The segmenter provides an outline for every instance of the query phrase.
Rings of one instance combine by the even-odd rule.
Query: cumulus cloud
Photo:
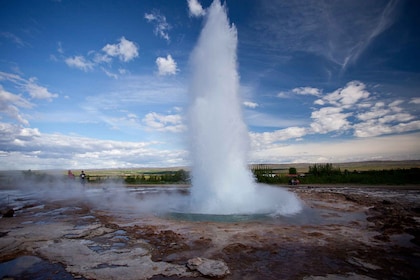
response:
[[[202,6],[198,1],[199,0],[187,0],[189,11],[190,15],[196,17],[200,17],[205,15],[205,11]]]
[[[171,28],[170,24],[166,22],[166,18],[165,16],[160,14],[160,12],[155,10],[151,13],[145,13],[144,18],[149,22],[154,23],[154,34],[168,41],[170,41],[169,33],[168,32]]]
[[[185,130],[186,128],[182,121],[182,117],[180,115],[176,114],[166,115],[162,115],[154,112],[150,112],[152,113],[149,113],[144,117],[142,121],[146,126],[148,129],[165,132],[181,132]]]
[[[249,101],[245,101],[244,100],[243,105],[249,108],[252,108],[253,109],[259,106],[259,104],[254,102]]]
[[[173,59],[171,55],[167,55],[167,57],[158,57],[156,60],[156,64],[158,68],[158,74],[163,76],[164,75],[175,75],[177,72],[178,71],[176,62]]]
[[[352,113],[342,113],[342,108],[332,107],[325,107],[311,113],[311,117],[313,121],[310,126],[313,132],[323,134],[334,131],[342,131],[346,130],[350,128],[350,123],[347,119]]]
[[[117,44],[107,44],[102,50],[108,55],[112,57],[117,57],[122,61],[127,62],[135,58],[139,55],[138,52],[138,48],[135,43],[128,40],[124,37],[120,38],[120,42]]]

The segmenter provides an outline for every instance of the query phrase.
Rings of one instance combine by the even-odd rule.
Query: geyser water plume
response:
[[[288,214],[300,211],[301,207],[299,202],[294,195],[281,189],[257,186],[251,172],[247,166],[247,155],[249,148],[249,137],[246,126],[242,117],[239,93],[239,78],[237,70],[237,30],[228,20],[225,6],[221,5],[220,1],[215,0],[208,10],[205,24],[200,35],[198,42],[191,56],[192,77],[189,90],[191,98],[189,117],[189,127],[191,135],[192,181],[190,211],[199,213],[214,214],[272,213],[278,211],[284,214]]]

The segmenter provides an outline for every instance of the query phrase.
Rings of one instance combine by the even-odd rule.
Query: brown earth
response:
[[[134,215],[111,210],[93,205],[82,199],[78,201],[62,199],[54,200],[16,198],[20,203],[12,217],[0,219],[0,262],[5,264],[22,256],[36,256],[50,264],[60,264],[69,274],[65,277],[83,277],[87,279],[209,279],[195,271],[190,271],[186,266],[188,259],[199,257],[225,261],[231,272],[222,279],[415,279],[420,273],[420,186],[378,186],[372,187],[343,185],[345,186],[300,186],[290,189],[301,198],[309,215],[302,218],[270,219],[224,222],[194,221],[147,214]],[[0,264],[0,277],[9,276],[16,279],[27,279],[42,275],[46,271],[40,268],[29,270],[22,269],[11,276],[4,273]],[[58,277],[49,279],[62,279],[64,274],[57,272]]]

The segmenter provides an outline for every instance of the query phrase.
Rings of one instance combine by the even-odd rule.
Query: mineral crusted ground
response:
[[[90,199],[43,198],[25,195],[16,190],[1,189],[1,209],[5,212],[10,208],[14,209],[13,217],[0,218],[0,278],[23,279],[205,279],[211,277],[222,277],[226,279],[413,279],[420,275],[420,186],[392,186],[377,187],[355,186],[332,186],[301,186],[290,189],[301,198],[305,206],[304,213],[295,217],[273,218],[226,222],[196,221],[165,216],[108,209],[106,201],[101,205],[92,204]],[[205,260],[204,268],[214,270],[212,274],[203,275],[197,267]]]

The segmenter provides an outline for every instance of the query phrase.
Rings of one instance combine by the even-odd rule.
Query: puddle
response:
[[[6,262],[0,263],[0,279],[24,279],[41,280],[45,279],[56,280],[71,280],[78,279],[87,280],[86,278],[78,276],[73,276],[71,273],[67,272],[61,264],[48,262],[38,257],[32,256],[22,256]]]
[[[159,214],[157,216],[164,218],[183,221],[198,222],[217,222],[226,223],[260,221],[284,225],[315,225],[338,224],[346,224],[352,221],[364,221],[366,218],[366,214],[362,212],[348,212],[344,213],[340,211],[331,210],[315,209],[305,206],[304,206],[302,211],[298,213],[290,215],[257,214],[241,215],[217,215],[193,213],[175,212],[171,212]]]

